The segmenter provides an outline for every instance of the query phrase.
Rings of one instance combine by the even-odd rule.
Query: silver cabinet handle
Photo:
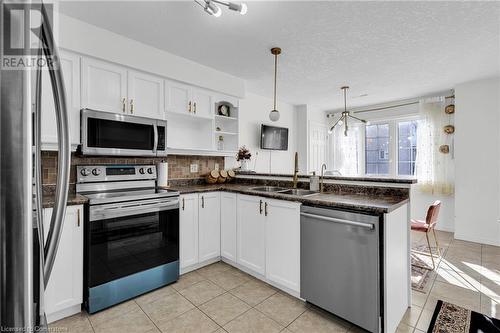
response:
[[[365,228],[372,230],[375,228],[374,224],[352,221],[324,216],[312,214],[301,212],[300,215],[306,217],[317,219],[330,222],[343,224],[347,225],[360,227]]]
[[[203,209],[205,205],[204,196],[202,196],[202,207]]]
[[[194,102],[193,105],[193,111],[195,115],[196,113],[196,102]]]
[[[122,112],[125,113],[126,113],[126,98],[122,98]]]
[[[182,210],[185,210],[185,198],[182,198]]]
[[[133,114],[134,112],[134,101],[132,98],[130,101],[130,113]]]
[[[259,213],[262,214],[263,212],[263,207],[262,206],[263,202],[264,201],[260,200],[259,207]]]
[[[188,112],[191,113],[192,111],[192,103],[193,102],[189,101],[188,106]]]
[[[66,211],[66,205],[68,197],[69,181],[69,172],[71,153],[69,134],[69,126],[67,106],[65,95],[65,89],[59,54],[55,43],[52,30],[45,7],[43,5],[41,9],[42,17],[42,23],[41,27],[42,39],[47,47],[44,49],[45,57],[54,57],[54,62],[48,61],[50,78],[53,92],[56,115],[58,139],[58,148],[59,152],[58,161],[58,174],[55,199],[47,241],[44,248],[45,261],[44,272],[44,276],[45,286],[48,283],[55,259],[62,231],[62,226]]]
[[[265,216],[268,216],[268,204],[269,203],[265,202],[264,209]]]
[[[77,226],[80,227],[80,209],[77,209]]]

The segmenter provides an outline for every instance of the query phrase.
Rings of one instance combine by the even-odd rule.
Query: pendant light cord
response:
[[[276,110],[276,105],[277,87],[277,70],[278,54],[275,54],[274,79],[274,106],[273,110]]]
[[[346,101],[346,92],[347,88],[345,87],[343,88],[344,96],[344,111],[347,112]]]

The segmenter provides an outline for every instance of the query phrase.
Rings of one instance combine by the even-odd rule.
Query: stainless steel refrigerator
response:
[[[47,8],[40,2],[22,2],[26,4],[0,1],[1,9],[0,40],[2,48],[2,68],[0,72],[0,186],[1,190],[0,205],[0,330],[23,329],[27,331],[45,330],[46,326],[43,303],[44,289],[47,284],[56,255],[68,196],[70,153],[69,131],[64,84],[57,51]],[[6,67],[4,61],[9,56],[6,51],[11,45],[15,46],[27,55],[54,61],[47,63],[55,105],[59,143],[57,183],[55,197],[55,203],[47,237],[44,238],[42,214],[40,130],[41,70],[36,67]],[[31,32],[38,37],[34,55],[30,36]],[[14,6],[17,11],[15,15],[8,16]],[[34,25],[39,29],[32,29]],[[32,21],[39,20],[38,24]],[[23,26],[30,22],[28,27]]]

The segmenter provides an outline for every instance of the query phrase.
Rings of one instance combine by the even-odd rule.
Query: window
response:
[[[414,175],[415,173],[416,146],[417,144],[416,140],[417,136],[417,121],[403,121],[398,123],[398,175]]]
[[[415,164],[417,148],[417,127],[418,121],[415,119],[406,119],[404,120],[395,120],[379,121],[366,126],[365,135],[365,149],[364,153],[365,157],[365,174],[370,175],[388,175],[393,176],[398,175],[407,176],[411,176],[415,174]]]
[[[366,174],[378,174],[385,175],[389,174],[389,146],[390,142],[389,127],[389,123],[381,123],[383,124],[368,125],[366,126],[365,147],[365,170]]]

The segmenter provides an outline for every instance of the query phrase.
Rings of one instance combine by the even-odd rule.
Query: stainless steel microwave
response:
[[[118,114],[87,109],[81,109],[81,153],[84,155],[104,155],[127,156],[167,156],[167,121],[135,116]]]

